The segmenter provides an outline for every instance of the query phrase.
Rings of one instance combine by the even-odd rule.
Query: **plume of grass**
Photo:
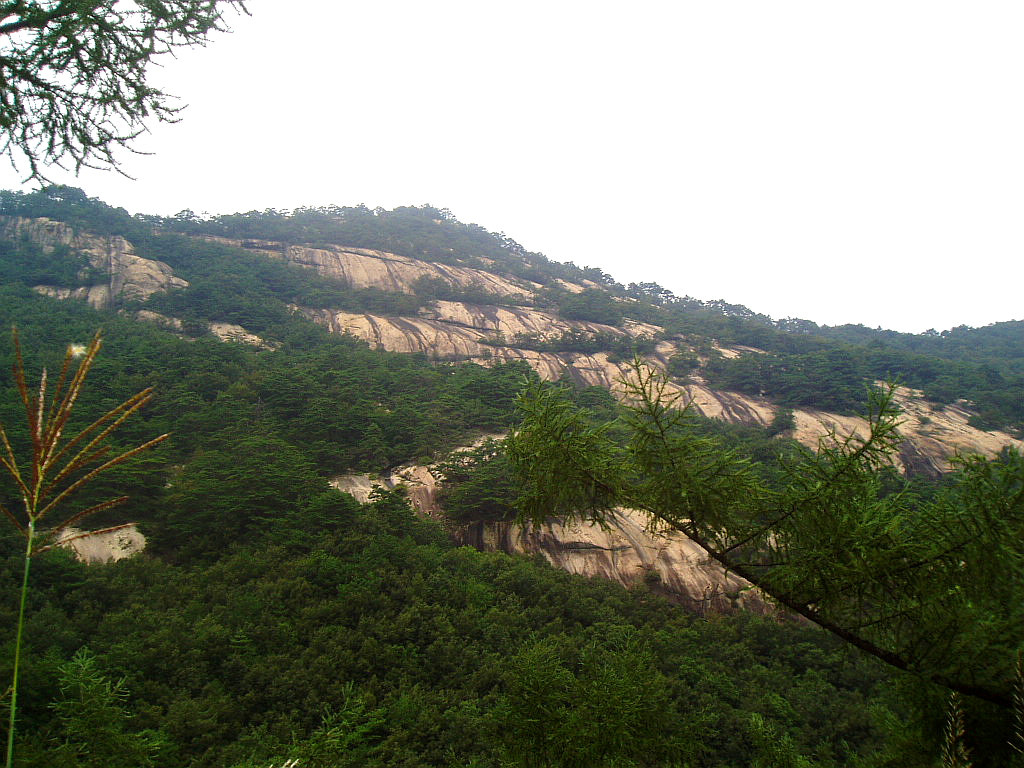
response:
[[[83,353],[77,368],[72,373],[73,361],[80,351],[69,346],[55,385],[51,389],[46,369],[42,371],[38,388],[30,390],[17,332],[13,331],[14,356],[13,375],[24,408],[30,442],[30,455],[19,461],[4,428],[0,423],[0,466],[11,478],[21,502],[20,508],[9,509],[0,502],[0,511],[25,538],[24,561],[11,684],[8,690],[9,710],[6,768],[12,767],[16,724],[19,667],[31,557],[55,545],[67,529],[90,516],[124,502],[128,496],[118,496],[75,511],[65,511],[72,496],[103,473],[166,439],[166,434],[110,457],[109,438],[121,424],[151,399],[152,389],[148,388],[129,398],[74,435],[66,436],[65,431],[88,374],[101,348],[101,333],[97,333]],[[39,525],[49,516],[57,517],[58,523],[44,529]],[[99,532],[76,534],[73,538],[82,538]]]
[[[942,768],[971,768],[970,754],[965,742],[965,731],[964,716],[959,693],[953,692],[950,697],[945,734],[945,738],[942,751]]]
[[[1024,756],[1024,658],[1021,651],[1018,651],[1015,669],[1015,676],[1013,696],[1013,705],[1014,725],[1010,743],[1011,748],[1020,756]]]

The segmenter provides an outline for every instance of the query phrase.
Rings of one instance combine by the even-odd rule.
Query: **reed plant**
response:
[[[111,450],[110,436],[130,417],[152,398],[152,387],[141,391],[105,413],[84,429],[68,434],[70,418],[82,392],[86,378],[101,348],[101,333],[97,332],[87,348],[68,346],[55,386],[51,387],[46,369],[42,370],[38,388],[30,390],[18,335],[15,329],[12,334],[14,350],[13,377],[25,412],[28,440],[27,455],[19,458],[4,427],[0,423],[0,465],[13,483],[15,496],[21,502],[8,509],[0,500],[0,511],[24,538],[24,557],[9,700],[9,715],[5,767],[12,768],[16,730],[18,683],[26,601],[32,557],[62,542],[127,527],[130,523],[62,538],[67,531],[90,516],[124,502],[129,497],[119,496],[75,510],[72,506],[75,495],[102,474],[166,439],[167,433],[120,453]],[[58,519],[56,525],[43,527],[50,519]],[[72,372],[75,358],[80,358],[77,368]]]

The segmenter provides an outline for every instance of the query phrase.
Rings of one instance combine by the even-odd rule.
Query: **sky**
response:
[[[601,268],[623,283],[654,281],[680,295],[726,300],[778,318],[800,317],[824,324],[860,323],[911,332],[1024,318],[1024,45],[1024,4],[1018,2],[756,0],[645,2],[386,0],[360,2],[247,0],[251,16],[231,18],[232,33],[163,61],[152,80],[188,105],[179,124],[153,126],[134,146],[148,155],[122,155],[122,169],[135,180],[108,171],[51,176],[134,213],[218,213],[311,205],[437,205],[557,260]],[[20,189],[18,172],[1,167],[0,188]]]

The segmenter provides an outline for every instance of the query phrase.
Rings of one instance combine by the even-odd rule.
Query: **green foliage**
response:
[[[147,119],[173,123],[181,109],[171,96],[149,84],[148,71],[152,58],[185,47],[205,44],[213,32],[225,30],[224,8],[246,9],[241,0],[196,3],[178,1],[142,4],[125,8],[112,3],[76,0],[54,3],[41,0],[26,0],[4,5],[0,35],[4,53],[0,63],[0,77],[5,85],[0,101],[0,150],[13,164],[26,163],[30,180],[45,181],[47,166],[63,167],[68,161],[76,174],[82,167],[117,167],[115,153],[127,147],[145,130]]]
[[[684,353],[680,352],[673,355],[669,358],[667,366],[667,371],[670,376],[680,379],[687,379],[691,373],[701,365],[699,359],[694,353]]]
[[[30,283],[81,277],[73,254],[54,253],[51,264],[15,244],[0,257],[13,280],[0,288],[0,323],[19,322],[41,360],[47,347],[84,339],[101,322],[115,355],[97,361],[97,386],[75,406],[83,427],[140,387],[156,385],[154,401],[112,444],[122,450],[155,433],[174,431],[174,442],[111,474],[82,498],[96,504],[121,486],[133,487],[124,514],[139,521],[150,540],[147,555],[107,567],[82,568],[57,551],[39,556],[27,627],[22,754],[39,756],[63,743],[56,670],[86,644],[117,683],[106,741],[127,733],[164,735],[167,743],[155,763],[195,768],[281,764],[374,766],[676,764],[715,768],[762,765],[927,765],[942,742],[933,686],[913,695],[889,687],[875,664],[851,659],[841,645],[805,627],[747,616],[694,619],[647,593],[581,580],[525,560],[455,548],[437,524],[414,517],[401,491],[382,491],[366,506],[328,487],[325,479],[347,470],[379,471],[515,425],[514,395],[534,375],[525,364],[456,366],[379,352],[293,317],[288,304],[407,315],[429,299],[496,300],[485,292],[448,293],[437,281],[423,281],[419,297],[357,290],[278,260],[185,235],[205,234],[288,243],[333,243],[500,271],[553,287],[555,279],[591,279],[608,289],[572,294],[549,286],[535,299],[591,322],[616,323],[627,317],[666,324],[709,362],[702,372],[787,402],[852,407],[873,380],[895,372],[952,400],[971,385],[992,424],[1012,413],[1016,363],[992,364],[984,347],[1013,349],[1014,329],[929,337],[916,349],[908,338],[858,341],[797,321],[772,321],[739,306],[677,298],[658,286],[616,286],[601,272],[558,264],[431,206],[390,211],[335,207],[214,217],[133,217],[69,188],[0,195],[0,214],[49,216],[103,234],[121,234],[192,282],[188,290],[152,298],[148,307],[186,319],[195,340],[31,293]],[[795,605],[911,660],[923,676],[967,679],[1002,696],[1019,635],[1020,456],[1009,452],[994,463],[970,460],[946,487],[903,486],[873,449],[842,440],[816,459],[776,436],[791,424],[784,408],[768,431],[675,416],[655,405],[624,415],[607,390],[562,384],[549,404],[552,430],[525,451],[530,421],[512,442],[559,491],[535,508],[548,513],[610,508],[626,499],[736,555],[736,570],[761,574]],[[449,458],[443,502],[462,521],[507,520],[522,485],[495,444]],[[518,342],[624,357],[654,344],[608,331]],[[968,699],[964,728],[979,767],[999,765],[1004,753],[982,754],[977,745],[1005,743],[992,712]],[[272,351],[221,343],[199,332],[213,319],[238,323],[280,344]],[[14,541],[0,537],[0,598],[18,591]],[[0,422],[17,413],[18,400],[0,349]],[[768,349],[730,361],[714,359],[712,339]],[[674,361],[677,375],[690,375],[699,359],[685,355]],[[12,606],[0,599],[0,626],[14,626]],[[956,343],[938,357],[942,338]]]
[[[50,740],[54,742],[38,760],[56,768],[146,768],[157,765],[157,757],[166,746],[166,737],[158,732],[132,729],[132,716],[127,706],[129,696],[123,678],[113,681],[101,672],[94,654],[83,648],[59,668],[59,683],[60,697],[52,705],[60,731]]]
[[[576,293],[561,291],[555,293],[554,297],[560,314],[567,319],[597,323],[612,326],[619,326],[623,320],[623,312],[621,306],[607,291],[594,288],[588,288],[580,292]]]
[[[192,239],[181,235],[157,232],[136,239],[139,254],[164,261],[191,283],[187,289],[152,295],[146,303],[147,307],[168,315],[236,323],[254,332],[278,338],[281,330],[293,322],[291,305],[382,314],[415,314],[423,302],[413,296],[370,289],[354,289],[342,282],[325,278],[308,269],[219,243]]]
[[[309,454],[319,473],[337,473],[351,468],[373,471],[435,453],[476,433],[506,429],[511,422],[514,397],[524,381],[534,375],[524,363],[499,364],[492,367],[432,365],[422,358],[375,352],[353,339],[334,336],[306,322],[293,320],[274,328],[285,346],[266,353],[205,338],[190,343],[157,328],[105,315],[78,304],[55,302],[14,287],[0,288],[0,322],[9,323],[18,317],[34,354],[43,355],[45,345],[66,344],[69,339],[87,339],[91,329],[104,322],[109,343],[120,351],[118,357],[97,361],[97,386],[78,406],[83,421],[100,416],[102,402],[122,399],[136,387],[152,384],[157,393],[136,427],[129,425],[125,436],[175,432],[166,461],[185,462],[198,448],[225,449],[235,434],[253,433],[277,437]],[[157,470],[131,478],[145,497],[153,498],[165,481]],[[0,391],[0,418],[5,423],[20,423],[14,391]],[[10,364],[0,349],[0,375]],[[150,517],[133,502],[131,515]]]
[[[474,449],[459,451],[450,455],[438,468],[445,480],[438,500],[448,517],[460,523],[515,519],[517,512],[510,502],[515,496],[514,478],[506,455],[497,441],[489,440]]]
[[[872,382],[869,373],[845,350],[833,350],[801,356],[782,357],[767,355],[749,354],[731,359],[718,358],[709,362],[705,369],[705,375],[714,386],[755,395],[764,395],[787,407],[812,407],[844,413],[858,413],[865,398],[865,389]]]
[[[635,766],[657,764],[690,756],[692,748],[681,735],[695,723],[682,723],[671,699],[669,682],[656,668],[654,655],[634,632],[614,627],[609,636],[576,649],[570,636],[555,636],[526,645],[508,661],[504,674],[505,691],[497,707],[496,715],[510,763],[528,768],[583,768],[596,765]]]
[[[713,440],[692,431],[686,410],[673,410],[662,378],[638,365],[629,392],[634,403],[624,420],[632,438],[624,448],[608,438],[609,425],[595,427],[573,409],[558,389],[534,387],[523,397],[524,424],[508,441],[508,450],[522,485],[519,507],[529,516],[597,519],[619,505],[647,511],[657,523],[676,529],[703,547],[709,555],[766,591],[784,605],[879,659],[954,689],[1001,703],[1009,702],[1012,676],[1010,668],[1024,625],[1018,598],[1024,585],[1019,544],[1024,513],[1024,458],[1011,450],[995,461],[966,460],[957,481],[927,500],[886,489],[884,467],[899,441],[894,414],[886,396],[873,402],[868,439],[831,437],[816,454],[806,450],[788,469],[787,481],[779,488],[758,477],[749,464]]]
[[[480,305],[505,305],[520,306],[528,302],[528,299],[498,294],[488,291],[483,285],[458,286],[438,277],[423,276],[416,280],[413,287],[415,295],[424,302],[443,301],[463,302]]]
[[[31,562],[34,556],[53,546],[62,533],[89,516],[123,503],[127,497],[120,496],[82,505],[79,491],[110,470],[167,438],[166,434],[119,453],[111,450],[109,435],[151,399],[151,390],[143,390],[109,409],[81,431],[68,428],[74,408],[101,346],[101,335],[97,332],[73,373],[74,348],[68,345],[55,382],[51,382],[43,368],[38,389],[29,389],[28,376],[16,330],[13,334],[14,360],[12,376],[27,428],[27,440],[19,440],[15,431],[14,449],[7,431],[0,420],[0,468],[4,469],[2,485],[13,491],[6,504],[0,501],[0,510],[25,540],[8,703],[9,717],[5,766],[12,768],[15,741],[21,653]],[[47,530],[41,529],[44,519],[55,515],[61,520]],[[72,502],[79,508],[68,514]]]
[[[52,185],[36,191],[24,192],[6,190],[0,191],[0,215],[30,218],[46,218],[67,223],[72,226],[103,236],[120,235],[131,241],[146,234],[150,228],[143,222],[132,217],[125,209],[112,207],[97,198],[90,198],[82,189],[61,185]]]
[[[791,430],[796,427],[795,415],[792,409],[784,408],[780,408],[775,413],[767,429],[769,436],[774,436]]]
[[[752,616],[698,620],[643,592],[575,577],[523,559],[453,547],[435,523],[415,519],[404,500],[389,494],[317,529],[304,545],[284,548],[270,544],[229,549],[213,562],[176,564],[146,556],[103,567],[77,568],[74,582],[44,581],[36,598],[49,607],[27,630],[30,670],[86,644],[96,653],[97,665],[130,689],[123,732],[161,731],[168,741],[158,764],[197,768],[241,765],[261,768],[293,758],[367,766],[497,765],[541,749],[558,765],[599,764],[602,750],[625,765],[658,766],[685,756],[705,768],[738,768],[747,764],[747,712],[764,711],[800,750],[822,756],[822,766],[844,766],[852,755],[877,749],[880,735],[867,718],[862,701],[879,682],[878,669],[851,659],[819,632]],[[26,693],[26,739],[59,733],[62,725],[49,703],[62,695],[42,684]],[[538,722],[536,705],[547,701],[551,719]],[[566,682],[564,690],[540,685],[553,676]],[[9,589],[6,569],[0,572],[0,589]]]
[[[966,397],[977,412],[971,423],[980,428],[1024,429],[1024,403],[1018,395],[1024,384],[1024,322],[1008,322],[977,329],[962,327],[940,333],[904,334],[859,326],[822,327],[800,319],[773,320],[741,305],[678,296],[656,284],[632,284],[624,289],[598,270],[551,262],[540,254],[530,253],[505,235],[458,222],[448,211],[428,206],[370,210],[362,206],[302,208],[292,212],[271,210],[200,219],[187,210],[175,217],[131,216],[69,187],[51,187],[35,193],[0,192],[0,214],[50,217],[102,234],[122,234],[137,245],[138,253],[167,261],[192,284],[188,291],[150,299],[152,308],[183,318],[197,331],[207,319],[233,322],[271,337],[290,320],[289,304],[389,315],[412,315],[427,300],[442,298],[498,304],[508,301],[475,287],[456,290],[439,279],[424,279],[418,296],[355,289],[320,278],[311,271],[239,249],[180,235],[208,235],[272,241],[261,247],[284,248],[290,243],[321,243],[380,249],[440,263],[468,266],[533,280],[545,286],[534,295],[535,304],[559,310],[567,318],[617,325],[624,316],[664,326],[668,337],[681,335],[703,355],[715,340],[724,345],[743,345],[766,350],[768,354],[710,361],[701,373],[716,386],[769,397],[785,407],[808,407],[856,414],[866,387],[878,380],[894,380],[924,390],[926,397],[945,404]],[[619,338],[584,338],[573,332],[560,339],[520,339],[529,348],[551,347],[557,351],[608,351],[616,360],[649,351],[649,344],[630,345]],[[575,294],[558,287],[556,280],[588,281],[600,284]],[[67,284],[72,272],[64,264],[65,274],[50,275]]]
[[[328,489],[327,482],[317,477],[314,464],[300,450],[276,436],[256,433],[226,436],[217,441],[219,447],[198,451],[171,485],[157,519],[162,535],[160,541],[162,547],[175,551],[179,557],[193,558],[200,554],[225,549],[233,542],[265,539],[283,542],[289,539],[289,531],[302,530],[306,505],[314,498]]]
[[[244,239],[258,239],[291,243],[328,244],[375,249],[438,263],[480,268],[490,268],[545,285],[556,279],[579,281],[596,276],[590,269],[551,261],[541,254],[531,252],[503,233],[491,232],[478,225],[461,223],[447,210],[425,205],[420,207],[399,207],[389,211],[381,208],[327,206],[299,208],[290,212],[271,209],[224,215],[201,220],[187,210],[172,219],[161,219],[162,226],[186,234],[209,234]]]
[[[627,763],[645,765],[691,752],[698,766],[744,765],[745,707],[762,702],[765,688],[792,691],[789,713],[778,722],[800,748],[830,756],[824,765],[841,765],[849,754],[874,750],[881,736],[864,720],[862,700],[877,682],[877,672],[860,664],[851,672],[833,643],[753,618],[698,623],[644,594],[580,580],[527,561],[453,548],[438,525],[415,518],[401,494],[388,491],[365,508],[325,486],[324,475],[379,450],[387,461],[418,455],[485,429],[508,429],[514,396],[529,373],[522,365],[454,367],[386,353],[297,324],[281,328],[282,348],[264,352],[209,340],[183,341],[153,327],[103,315],[111,354],[96,361],[96,388],[82,393],[80,417],[87,420],[142,382],[157,384],[158,394],[136,424],[126,423],[123,443],[157,429],[175,432],[174,441],[122,479],[135,485],[129,511],[150,537],[150,555],[106,567],[82,568],[49,551],[34,565],[38,578],[26,631],[25,755],[38,754],[62,725],[49,704],[61,696],[46,676],[46,659],[68,660],[84,644],[133,694],[122,703],[130,719],[122,732],[161,732],[168,741],[158,763],[186,766],[267,765],[297,756],[370,766],[475,764],[494,766],[532,744],[507,724],[515,707],[513,678],[504,676],[505,661],[549,638],[561,638],[562,665],[574,678],[573,689],[612,741],[599,742]],[[0,312],[22,317],[34,354],[46,359],[45,345],[85,333],[101,316],[84,306],[56,302],[8,286]],[[614,415],[617,407],[607,390],[568,390],[576,401]],[[473,467],[466,484],[472,492],[506,505],[512,491],[476,484]],[[631,714],[617,722],[615,700],[598,695],[602,689],[619,691]],[[565,759],[581,762],[594,736],[574,741]],[[12,559],[0,573],[0,596],[13,593]],[[819,649],[811,662],[788,651],[796,641]],[[855,713],[819,719],[822,702]],[[12,412],[11,389],[0,385],[0,410]],[[584,726],[566,706],[560,728]],[[0,600],[0,623],[13,624],[9,606]],[[625,628],[639,634],[623,646]]]
[[[0,240],[0,284],[20,282],[30,285],[44,284],[65,287],[74,287],[89,282],[89,263],[87,258],[80,254],[73,254],[67,246],[58,246],[50,250],[46,250],[32,243]]]
[[[759,713],[753,713],[750,718],[750,734],[754,749],[754,757],[751,763],[751,768],[813,768],[813,764],[797,752],[789,736],[785,733],[781,734]]]

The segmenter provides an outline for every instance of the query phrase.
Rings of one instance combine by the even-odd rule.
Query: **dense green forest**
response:
[[[740,305],[677,296],[656,283],[621,285],[600,270],[558,263],[524,249],[508,236],[459,222],[449,211],[428,206],[370,210],[364,206],[273,210],[200,218],[188,210],[174,217],[132,216],[68,186],[32,193],[0,192],[0,215],[53,218],[101,234],[120,234],[135,244],[140,255],[161,259],[192,284],[187,291],[151,297],[148,308],[180,317],[197,330],[204,319],[234,322],[261,334],[289,319],[288,303],[386,315],[410,315],[434,299],[501,304],[509,301],[479,289],[457,289],[426,279],[420,282],[414,295],[351,288],[294,267],[215,242],[197,240],[190,236],[204,235],[287,244],[327,244],[380,249],[414,258],[487,269],[532,281],[539,285],[528,304],[557,311],[563,318],[617,326],[626,318],[663,326],[665,338],[683,337],[699,350],[711,350],[710,344],[751,346],[768,354],[727,359],[712,356],[699,370],[713,386],[766,397],[786,407],[809,407],[849,414],[861,412],[865,388],[880,380],[894,380],[923,391],[926,398],[941,405],[965,398],[977,411],[972,423],[982,429],[1024,430],[1024,321],[1009,321],[982,328],[965,327],[916,335],[856,326],[827,327],[791,317],[776,321]],[[622,360],[656,340],[628,342],[613,334],[571,333],[560,339],[514,339],[529,350],[582,352],[605,351]],[[32,272],[26,272],[25,258],[10,252],[5,269],[63,285],[73,274],[67,260],[33,257]],[[580,294],[564,290],[556,280],[590,283]]]
[[[58,548],[34,557],[15,763],[22,766],[175,766],[259,768],[298,759],[297,768],[336,766],[933,766],[940,759],[947,708],[946,691],[859,655],[819,630],[782,616],[691,615],[650,583],[632,590],[563,574],[538,561],[457,547],[442,524],[415,516],[402,492],[380,490],[367,505],[333,489],[327,480],[346,471],[379,472],[402,463],[440,461],[451,448],[517,424],[516,395],[536,375],[524,364],[462,365],[373,350],[292,315],[289,303],[401,315],[444,295],[445,286],[423,283],[415,296],[354,289],[291,265],[193,235],[380,248],[407,256],[505,271],[541,284],[532,301],[578,319],[615,325],[627,317],[660,324],[706,351],[711,341],[756,346],[769,354],[734,359],[678,360],[679,376],[696,369],[728,388],[765,393],[784,404],[859,409],[865,383],[894,374],[940,398],[970,397],[989,424],[1021,424],[1021,334],[1013,323],[924,337],[776,322],[730,304],[676,298],[655,285],[621,287],[598,270],[562,265],[433,207],[370,210],[363,207],[268,211],[201,219],[187,211],[169,219],[128,214],[66,187],[33,194],[0,193],[0,214],[55,218],[100,234],[123,234],[142,255],[164,260],[190,287],[106,312],[37,295],[32,284],[70,285],[83,280],[81,256],[66,250],[44,253],[25,243],[0,243],[0,328],[18,327],[29,371],[58,370],[63,350],[103,329],[104,347],[74,413],[73,432],[145,386],[155,387],[153,402],[115,433],[116,447],[126,448],[168,431],[172,438],[91,484],[77,503],[84,506],[127,490],[129,502],[89,520],[93,526],[135,520],[149,539],[146,552],[115,564],[84,566]],[[517,492],[499,446],[449,458],[445,500],[454,524],[509,519]],[[697,419],[695,430],[743,453],[770,484],[785,471],[792,446],[768,430]],[[966,727],[976,766],[1010,765],[1012,719],[987,703],[967,701]],[[18,454],[28,451],[23,409],[11,376],[12,346],[0,339],[0,418]],[[0,539],[0,612],[5,627],[15,626],[22,540],[10,526]],[[531,342],[630,355],[654,341],[629,342],[611,334]],[[619,408],[607,392],[560,384],[597,422],[617,418]],[[273,344],[265,349],[219,341],[205,329],[210,320],[238,323]],[[183,334],[130,319],[142,307],[184,319]],[[0,636],[0,674],[9,677],[14,638]],[[556,279],[594,282],[578,295],[559,290]],[[0,502],[14,510],[17,493],[4,477]],[[892,472],[882,492],[908,493],[902,479]],[[925,499],[937,486],[919,479],[912,492]]]
[[[510,424],[513,396],[529,373],[519,366],[451,366],[380,352],[305,325],[281,336],[283,347],[262,352],[209,339],[183,340],[158,329],[8,286],[3,289],[3,324],[17,322],[29,361],[54,363],[62,341],[84,339],[101,324],[107,341],[77,415],[81,424],[144,383],[155,383],[159,393],[148,409],[118,435],[125,445],[169,429],[173,440],[90,489],[89,500],[129,485],[132,499],[102,522],[136,519],[151,541],[147,554],[109,566],[82,566],[60,550],[37,557],[30,603],[20,753],[21,765],[258,765],[302,754],[310,765],[483,765],[530,760],[536,765],[592,765],[616,757],[626,764],[741,765],[750,750],[781,737],[792,755],[805,754],[825,766],[881,749],[889,711],[882,672],[817,632],[772,619],[733,617],[698,619],[649,594],[574,578],[533,562],[456,548],[436,523],[417,519],[396,491],[364,507],[327,486],[325,475],[342,468],[381,469]],[[14,622],[18,539],[9,528],[4,539],[3,606],[6,627]],[[3,379],[3,422],[17,436],[19,405],[9,379]],[[583,400],[606,410],[614,405],[597,392]],[[538,706],[550,714],[541,724],[532,717]],[[10,348],[5,345],[1,370],[9,370]]]

